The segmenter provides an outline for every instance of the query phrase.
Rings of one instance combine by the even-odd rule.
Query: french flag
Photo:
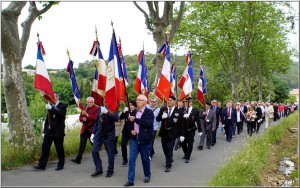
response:
[[[78,107],[82,110],[84,110],[84,108],[81,102],[80,101],[80,91],[79,91],[75,76],[75,73],[73,68],[73,64],[74,64],[72,60],[70,60],[67,67],[66,71],[69,72],[69,77],[71,84],[72,88],[72,92],[74,96],[75,101]]]
[[[114,112],[118,110],[120,105],[120,99],[119,84],[120,84],[119,80],[120,74],[119,75],[120,67],[119,56],[118,51],[115,33],[113,29],[113,33],[112,35],[110,49],[107,67],[106,88],[105,100],[107,108],[112,112]]]
[[[118,44],[118,47],[119,59],[121,63],[121,70],[119,72],[120,88],[119,87],[120,95],[120,100],[125,104],[126,104],[127,98],[126,99],[125,89],[128,85],[128,78],[126,66],[123,55],[122,50],[121,44]],[[123,76],[122,74],[123,71]]]
[[[170,57],[170,47],[167,41],[165,43],[160,50],[159,53],[164,54],[165,54],[165,59],[163,65],[163,66],[159,80],[157,87],[158,92],[168,101],[169,99],[171,87],[170,88],[171,72],[170,66],[171,68]]]
[[[92,49],[91,49],[89,54],[94,56],[95,57],[96,57],[98,53],[98,63],[97,67],[98,77],[98,81],[97,85],[98,93],[103,97],[105,96],[106,82],[106,73],[105,75],[106,68],[106,64],[104,59],[100,48],[100,44],[99,41],[94,41],[93,44]]]
[[[103,98],[100,94],[100,93],[98,89],[98,74],[99,76],[98,72],[97,68],[96,68],[93,81],[92,86],[91,97],[95,98],[94,99],[94,101],[95,105],[100,106],[104,105],[103,104]]]
[[[189,50],[186,56],[186,60],[188,64],[187,65],[179,82],[177,86],[181,88],[181,94],[180,92],[179,100],[183,100],[190,95],[194,88],[194,81],[192,65],[192,54]]]
[[[148,99],[149,92],[150,94],[150,88],[148,80],[148,67],[145,67],[145,83],[146,85],[145,94]]]
[[[176,94],[177,89],[176,78],[176,68],[175,64],[172,64],[171,71],[171,81],[170,79],[171,85],[171,95],[175,96]]]
[[[138,74],[137,72],[136,82],[134,88],[138,95],[139,94],[145,94],[147,97],[146,92],[147,94],[147,79],[145,67],[144,58],[144,50],[141,50],[138,57],[139,65]]]
[[[47,101],[52,102],[50,103],[55,104],[55,100],[54,93],[52,87],[52,86],[47,70],[43,57],[44,54],[45,56],[45,52],[43,47],[42,42],[39,41],[37,44],[38,48],[37,53],[36,70],[35,75],[34,88],[38,90],[43,98]]]
[[[197,98],[199,102],[203,107],[204,105],[204,96],[206,93],[206,80],[204,76],[204,71],[202,66],[200,66],[200,74],[198,83],[198,87]]]

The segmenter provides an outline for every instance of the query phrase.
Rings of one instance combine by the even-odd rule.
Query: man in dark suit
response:
[[[105,148],[108,158],[108,168],[106,176],[108,178],[112,176],[114,172],[114,156],[115,158],[114,150],[115,138],[116,140],[115,133],[115,122],[119,120],[119,116],[117,110],[116,112],[112,112],[108,111],[105,107],[100,107],[98,110],[97,114],[97,118],[95,122],[93,130],[93,134],[91,136],[91,141],[93,142],[92,153],[93,160],[96,168],[96,171],[90,176],[94,177],[99,176],[97,175],[103,174],[102,162],[100,157],[99,152],[103,144],[104,144]]]
[[[139,153],[140,153],[141,157],[144,175],[144,183],[149,183],[151,178],[150,163],[150,153],[149,149],[150,149],[153,138],[153,127],[154,115],[152,110],[146,107],[147,101],[147,97],[141,93],[136,100],[137,105],[137,109],[133,110],[133,112],[129,115],[128,120],[134,123],[129,125],[131,130],[130,143],[130,154],[129,158],[128,179],[127,183],[123,186],[134,186],[135,172],[136,160]]]
[[[232,108],[232,101],[228,101],[226,105],[226,108],[223,109],[222,114],[222,125],[226,125],[224,127],[226,135],[226,140],[229,142],[231,142],[232,138],[234,124],[236,124],[236,113],[237,113],[235,108]]]
[[[82,124],[82,127],[80,131],[80,142],[79,146],[78,153],[75,159],[71,159],[72,162],[79,164],[81,163],[82,156],[86,147],[87,140],[91,138],[90,137],[93,131],[93,127],[95,122],[97,118],[97,114],[98,108],[95,104],[94,106],[94,98],[92,97],[87,97],[86,101],[87,105],[87,106],[84,111],[83,109],[80,114],[79,119]]]
[[[54,93],[55,99],[55,104],[51,105],[50,104],[46,104],[46,108],[48,111],[48,115],[45,121],[44,126],[44,137],[42,145],[42,154],[39,160],[38,166],[34,166],[35,169],[39,169],[44,170],[48,161],[50,153],[51,146],[53,142],[54,142],[58,158],[57,168],[55,168],[56,171],[64,169],[65,159],[64,149],[63,145],[65,133],[65,124],[66,110],[67,106],[61,102],[59,100],[59,95],[58,93]]]
[[[191,154],[193,149],[194,138],[195,136],[195,132],[200,125],[199,112],[199,111],[192,106],[192,97],[188,97],[187,99],[186,97],[186,106],[184,111],[183,118],[184,139],[181,137],[181,143],[184,154],[183,160],[184,159],[185,159],[185,163],[189,163]]]
[[[200,142],[198,148],[198,149],[202,150],[206,137],[206,143],[207,149],[210,149],[210,147],[212,144],[212,130],[213,132],[216,128],[216,115],[215,110],[211,109],[211,103],[206,101],[205,108],[202,112],[201,111],[199,116],[202,121],[201,125],[203,132],[202,130],[203,135],[202,133],[200,137]]]
[[[216,129],[212,131],[212,139],[211,146],[214,146],[216,143],[216,135],[220,120],[222,119],[222,110],[219,106],[218,108],[217,101],[218,100],[214,99],[211,102],[211,109],[215,110],[216,116]]]
[[[175,148],[173,149],[178,150],[180,148],[181,148],[180,136],[179,134],[175,141]],[[184,111],[185,106],[184,102],[186,101],[178,101],[178,107],[177,105],[178,108],[181,112],[182,114]]]
[[[165,172],[170,172],[171,170],[173,159],[173,150],[175,143],[176,138],[177,138],[179,134],[180,136],[184,137],[183,128],[182,118],[183,116],[181,112],[175,105],[176,99],[174,96],[170,96],[168,102],[168,107],[162,107],[157,117],[156,118],[157,121],[161,121],[161,128],[158,135],[161,137],[161,141],[164,154],[166,159]]]
[[[262,122],[262,111],[260,107],[258,106],[256,101],[253,102],[254,110],[255,111],[256,111],[255,126],[255,132],[258,133],[260,126]]]

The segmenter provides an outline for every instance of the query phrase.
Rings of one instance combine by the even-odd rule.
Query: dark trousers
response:
[[[157,130],[154,130],[153,133],[153,138],[150,149],[150,155],[151,159],[152,157],[155,153],[154,148],[154,143],[156,136]]]
[[[257,134],[260,128],[260,126],[262,122],[258,122],[260,123],[256,122],[255,125],[255,130]]]
[[[122,138],[121,145],[122,155],[123,161],[129,162],[128,161],[128,159],[127,146],[130,139],[130,133],[128,133],[122,132]]]
[[[231,142],[232,138],[233,128],[232,120],[230,119],[226,121],[225,124],[225,128],[224,126],[226,135],[226,140],[229,141],[230,140]]]
[[[118,152],[117,148],[118,136],[115,137],[114,150],[114,154],[117,154]]]
[[[253,129],[254,131],[255,122],[253,121],[249,122],[248,120],[247,125],[247,131],[250,137],[251,135],[252,137]]]
[[[213,131],[212,132],[212,137],[211,144],[214,145],[216,144],[216,137],[217,129],[219,128],[217,128]]]
[[[237,122],[236,125],[237,129],[237,133],[238,135],[242,132],[243,122],[241,121],[242,122]]]
[[[175,143],[176,138],[171,138],[161,137],[161,141],[163,150],[166,160],[166,167],[171,168],[173,160],[173,150]]]
[[[83,153],[84,153],[86,146],[87,141],[90,137],[91,134],[89,130],[85,130],[80,136],[80,143],[77,156],[76,155],[76,160],[81,161]],[[92,146],[92,142],[90,142],[91,144]]]
[[[186,132],[185,133],[185,139],[181,144],[184,154],[186,158],[186,159],[190,159],[190,158],[193,148],[194,139],[195,135],[195,131],[188,131]]]
[[[39,160],[39,162],[38,166],[42,167],[46,167],[50,154],[51,146],[53,142],[55,146],[58,159],[57,167],[64,167],[65,160],[64,147],[63,148],[64,137],[54,138],[56,137],[45,135],[43,140],[42,147],[42,154]]]
[[[102,161],[100,157],[99,152],[101,148],[101,147],[104,143],[105,148],[108,158],[108,168],[107,173],[113,173],[114,171],[114,148],[115,138],[114,133],[108,133],[113,135],[108,135],[108,138],[100,137],[100,139],[94,138],[95,141],[94,142],[92,149],[92,155],[93,159],[96,169],[96,171],[101,171],[103,170],[102,165]]]

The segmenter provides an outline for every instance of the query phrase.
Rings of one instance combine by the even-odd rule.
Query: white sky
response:
[[[111,22],[112,20],[118,41],[121,36],[123,55],[129,55],[138,54],[143,47],[143,41],[145,52],[156,53],[156,46],[152,36],[146,28],[145,21],[143,14],[136,8],[132,2],[61,2],[42,15],[42,21],[35,20],[32,26],[30,36],[27,47],[22,66],[31,65],[36,66],[37,42],[37,33],[40,33],[40,39],[43,43],[46,54],[44,58],[47,68],[58,69],[66,68],[69,60],[66,51],[67,47],[76,68],[78,64],[88,60],[94,59],[89,53],[93,43],[96,38],[95,33],[95,26],[97,27],[98,35],[98,39],[100,43],[100,47],[105,60],[107,60],[109,51],[112,32]],[[299,13],[296,17],[295,30],[296,34],[290,34],[289,37],[293,46],[299,48]],[[19,23],[23,22],[27,15],[28,5],[26,5],[19,19]],[[175,53],[182,56],[187,50],[181,50],[175,51],[171,47],[171,53]],[[145,2],[139,2],[139,5],[147,11],[148,9]],[[293,2],[295,8],[299,11],[299,2]],[[2,9],[7,7],[8,3],[2,1]],[[22,31],[20,27],[20,32]]]

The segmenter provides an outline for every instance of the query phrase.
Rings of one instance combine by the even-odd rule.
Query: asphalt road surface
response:
[[[171,172],[164,172],[165,158],[162,150],[160,138],[157,138],[154,145],[155,149],[155,154],[151,161],[151,179],[149,183],[144,183],[143,171],[139,154],[136,163],[136,167],[135,186],[182,186],[207,186],[208,180],[213,177],[220,167],[239,150],[240,150],[247,141],[247,136],[246,125],[244,125],[244,130],[239,137],[232,138],[232,142],[227,142],[223,134],[218,129],[217,136],[217,144],[208,150],[205,145],[203,150],[196,149],[199,142],[199,137],[196,133],[190,163],[184,163],[182,148],[174,151],[173,164]],[[1,176],[1,186],[52,186],[80,186],[84,187],[93,186],[123,186],[127,181],[128,166],[121,168],[122,159],[120,147],[115,158],[115,164],[113,177],[105,178],[105,173],[107,169],[107,156],[105,151],[100,151],[104,173],[97,177],[91,177],[91,174],[94,173],[95,169],[91,153],[84,154],[81,164],[72,163],[70,158],[66,158],[64,169],[60,171],[55,171],[57,160],[49,161],[45,170],[37,170],[32,167],[38,163],[29,165],[8,171],[2,171]],[[259,136],[264,130],[264,125],[262,125],[259,133],[252,136]]]

